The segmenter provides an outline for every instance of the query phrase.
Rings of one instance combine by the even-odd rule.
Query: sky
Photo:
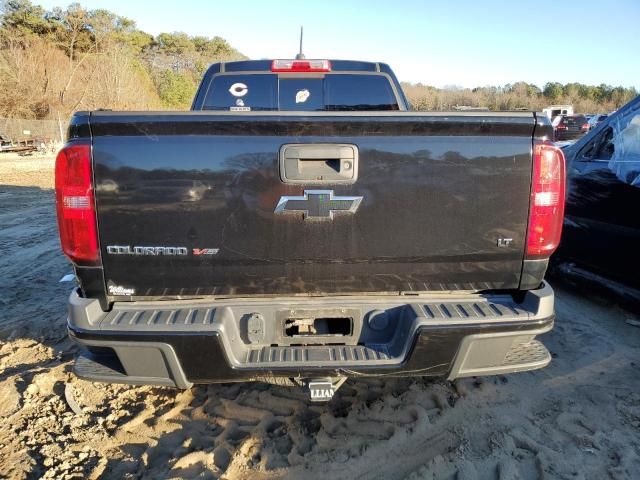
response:
[[[292,58],[297,53],[300,25],[304,25],[304,52],[307,58],[353,59],[384,62],[390,65],[400,80],[437,86],[456,85],[466,87],[497,85],[523,81],[541,86],[550,81],[619,85],[640,88],[640,0],[503,0],[443,0],[437,1],[421,0],[296,0],[237,0],[233,1],[193,0],[78,0],[88,9],[103,8],[136,21],[139,28],[150,33],[182,31],[192,35],[220,36],[250,58]],[[69,4],[63,0],[32,0],[48,9]]]

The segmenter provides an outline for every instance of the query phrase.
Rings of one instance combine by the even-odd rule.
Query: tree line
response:
[[[0,116],[19,118],[66,118],[74,111],[100,108],[121,109],[188,109],[200,79],[208,66],[214,62],[235,60],[247,58],[219,37],[190,36],[184,33],[164,33],[154,36],[138,29],[134,21],[103,9],[89,10],[74,2],[67,7],[47,10],[27,0],[5,0],[0,3]]]
[[[221,37],[192,36],[178,32],[151,35],[139,29],[134,21],[103,9],[89,10],[74,2],[65,8],[46,9],[28,0],[0,0],[0,117],[45,119],[50,118],[67,118],[73,111],[103,108],[123,110],[188,109],[199,82],[210,63],[247,58]],[[460,88],[456,87],[438,88],[421,84],[402,84],[407,96],[415,108],[421,110],[448,110],[461,105],[487,108],[491,110],[531,109],[538,110],[551,103],[572,103],[577,111],[590,112],[610,111],[619,107],[637,95],[636,89],[604,85],[592,86],[576,83],[562,84],[555,82],[548,83],[542,88],[523,82],[497,87]]]
[[[574,82],[565,84],[554,82],[548,82],[542,88],[524,81],[502,86],[490,86],[471,88],[465,88],[453,86],[438,88],[426,85],[403,83],[403,89],[412,105],[419,110],[449,110],[462,106],[485,108],[495,111],[506,110],[534,110],[539,111],[551,104],[573,104],[575,112],[588,113],[606,113],[617,109],[638,95],[636,88],[614,87],[604,84],[593,86]]]

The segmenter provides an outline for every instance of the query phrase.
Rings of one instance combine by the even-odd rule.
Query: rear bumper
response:
[[[500,374],[542,368],[550,362],[550,354],[535,337],[550,330],[554,324],[553,291],[547,284],[540,289],[527,292],[519,303],[508,295],[485,295],[479,294],[419,296],[342,297],[211,300],[193,300],[116,303],[110,312],[103,312],[96,300],[81,298],[75,291],[70,295],[68,325],[70,336],[85,348],[76,362],[75,374],[88,380],[124,383],[165,385],[188,388],[193,384],[256,380],[274,377],[304,378],[346,376],[442,376],[450,379],[478,375]],[[336,311],[352,319],[353,330],[350,335],[339,337],[288,338],[282,334],[284,318],[315,312],[323,316]]]

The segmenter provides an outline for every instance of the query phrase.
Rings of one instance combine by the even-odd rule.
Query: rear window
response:
[[[568,116],[563,119],[562,123],[569,125],[575,125],[587,123],[587,120],[585,116],[579,115],[575,115],[577,116]]]
[[[203,110],[252,111],[276,110],[285,111],[383,111],[399,109],[397,100],[388,78],[384,75],[330,74],[322,76],[306,76],[302,77],[282,76],[268,74],[245,74],[219,75],[214,77],[206,95]]]
[[[270,74],[254,74],[252,75],[226,75],[214,77],[206,96],[203,109],[216,110],[244,110],[248,108],[252,110],[277,110],[277,93],[278,87],[277,76]]]

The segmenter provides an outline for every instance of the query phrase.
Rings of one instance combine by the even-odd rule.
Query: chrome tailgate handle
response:
[[[285,144],[280,149],[279,159],[280,177],[284,183],[303,184],[328,184],[353,183],[357,180],[358,168],[358,149],[356,145],[348,144]]]

